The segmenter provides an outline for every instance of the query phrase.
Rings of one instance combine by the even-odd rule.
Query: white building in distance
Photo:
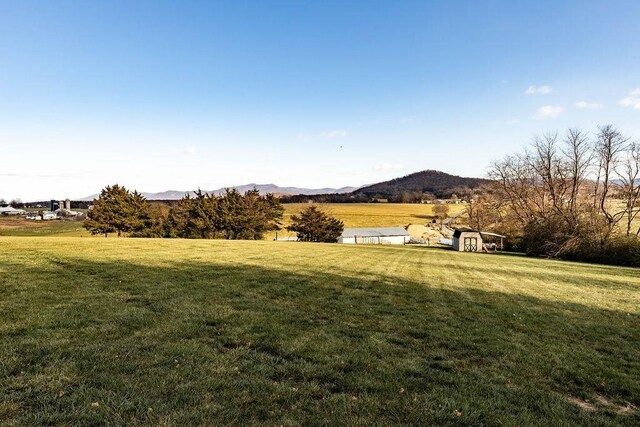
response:
[[[342,234],[338,239],[338,243],[353,244],[397,244],[401,245],[410,242],[410,235],[407,230],[402,227],[381,227],[379,228],[345,228]]]
[[[5,215],[26,215],[27,211],[20,209],[16,209],[10,206],[6,206],[8,207],[0,207],[0,214]]]

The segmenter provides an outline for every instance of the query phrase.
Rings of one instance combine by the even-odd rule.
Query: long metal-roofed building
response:
[[[404,244],[409,243],[410,235],[408,231],[402,227],[379,227],[377,228],[345,228],[342,234],[338,239],[338,243],[353,244]]]

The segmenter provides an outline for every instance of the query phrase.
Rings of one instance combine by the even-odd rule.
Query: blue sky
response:
[[[40,2],[3,0],[0,4],[0,197],[26,200],[86,196],[113,182],[144,191],[207,189],[252,182],[314,187],[356,185],[380,181],[424,169],[437,169],[465,176],[483,176],[490,160],[522,148],[535,134],[577,126],[593,132],[599,124],[614,123],[633,138],[640,138],[640,1],[391,1],[245,2],[75,1]]]

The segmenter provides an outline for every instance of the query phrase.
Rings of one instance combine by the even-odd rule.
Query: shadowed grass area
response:
[[[271,242],[43,238],[0,238],[0,424],[83,425],[321,424],[376,425],[393,423],[419,425],[638,425],[640,417],[640,270],[549,261],[518,257],[460,253],[416,247],[374,247]]]

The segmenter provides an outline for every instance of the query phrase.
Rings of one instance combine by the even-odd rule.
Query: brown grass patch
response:
[[[583,411],[594,412],[600,409],[607,409],[622,415],[629,415],[635,412],[638,409],[628,401],[623,405],[618,405],[602,394],[597,394],[593,397],[598,406],[593,403],[571,396],[567,397],[567,400],[572,403],[581,408]]]

